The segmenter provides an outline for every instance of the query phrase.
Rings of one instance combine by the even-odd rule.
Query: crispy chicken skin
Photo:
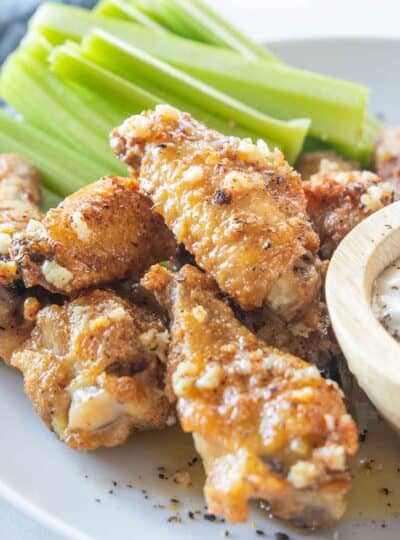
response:
[[[346,412],[341,391],[334,382],[322,378],[317,368],[297,358],[266,345],[236,320],[229,306],[218,298],[218,290],[211,279],[193,266],[185,266],[175,274],[157,264],[142,280],[142,284],[154,292],[162,305],[168,309],[171,318],[170,341],[167,365],[168,393],[176,399],[178,416],[184,431],[193,433],[197,449],[203,458],[207,474],[205,494],[210,511],[236,523],[247,519],[249,498],[268,500],[274,514],[304,527],[326,526],[340,518],[345,508],[344,498],[351,485],[350,476],[346,469],[346,458],[357,450],[357,432],[354,422]]]
[[[355,162],[344,158],[338,155],[335,151],[329,150],[325,150],[321,151],[317,151],[301,154],[296,164],[296,169],[304,180],[308,180],[315,174],[322,172],[327,172],[350,171],[358,169],[358,164]]]
[[[304,190],[307,198],[307,209],[314,228],[319,235],[321,244],[320,255],[323,259],[329,259],[340,242],[355,226],[371,214],[389,204],[393,201],[393,189],[390,183],[382,181],[376,174],[366,171],[344,171],[339,172],[326,172],[313,175],[310,180],[303,183]]]
[[[384,129],[378,137],[375,148],[374,165],[375,171],[383,180],[391,183],[394,189],[394,201],[400,200],[400,127]]]
[[[41,219],[41,214],[37,205],[41,202],[41,193],[37,171],[20,157],[10,154],[2,154],[0,158],[0,356],[4,361],[9,362],[12,351],[26,339],[32,327],[32,321],[24,316],[24,305],[35,305],[37,300],[30,296],[33,292],[28,292],[20,281],[17,266],[11,255],[10,250],[12,238],[18,232],[24,230],[30,219]]]
[[[123,443],[134,430],[162,428],[168,423],[173,423],[174,417],[164,390],[164,361],[168,338],[167,330],[159,318],[142,306],[136,306],[129,303],[110,290],[95,290],[83,294],[62,306],[52,305],[45,307],[38,313],[36,326],[27,342],[12,355],[11,363],[23,373],[26,391],[36,411],[49,428],[71,447],[78,450],[91,450],[101,446],[115,446]]]
[[[12,246],[12,253],[18,265],[26,286],[40,285],[51,291],[69,295],[84,288],[96,286],[127,277],[138,277],[153,263],[167,258],[175,252],[175,241],[159,215],[152,213],[150,200],[139,193],[137,182],[133,179],[114,177],[105,177],[83,188],[65,199],[57,208],[49,210],[42,222],[31,221],[25,232],[15,237]]]
[[[191,116],[167,105],[159,105],[155,109],[130,118],[110,135],[113,151],[138,174],[141,190],[152,199],[155,211],[161,214],[179,242],[194,255],[197,264],[214,277],[220,288],[234,299],[246,310],[258,308],[265,304],[288,319],[309,303],[318,288],[320,280],[316,260],[319,243],[306,214],[306,203],[300,177],[289,165],[279,151],[270,152],[262,140],[255,146],[248,140],[224,136],[195,121]]]

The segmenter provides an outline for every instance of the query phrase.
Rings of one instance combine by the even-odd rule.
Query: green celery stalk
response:
[[[138,9],[134,5],[122,0],[101,0],[94,9],[93,12],[105,17],[112,17],[135,22],[157,31],[165,32],[165,28],[160,24],[158,24],[155,20],[148,16],[142,10]]]
[[[59,76],[96,96],[108,95],[108,107],[120,106],[120,114],[114,125],[120,124],[126,117],[139,112],[147,108],[153,108],[156,104],[167,102],[181,109],[189,112],[201,121],[224,133],[244,137],[256,136],[253,132],[232,126],[225,120],[211,115],[202,109],[196,107],[192,104],[158,88],[159,93],[155,96],[153,84],[146,85],[147,93],[145,102],[139,102],[134,97],[139,90],[142,94],[144,89],[138,89],[138,86],[133,84],[112,72],[105,69],[84,57],[78,47],[67,44],[56,48],[51,56],[52,68]]]
[[[83,155],[33,127],[8,116],[5,112],[0,110],[0,152],[9,152],[16,153],[24,157],[34,165],[40,172],[44,186],[54,193],[64,197],[88,183],[96,180],[104,174],[103,167],[89,160]]]
[[[143,82],[147,80],[153,84],[169,91],[172,95],[176,94],[183,99],[190,95],[190,101],[198,107],[206,109],[217,116],[223,117],[253,132],[259,137],[275,141],[278,146],[284,151],[288,160],[293,162],[301,150],[309,125],[309,120],[298,120],[287,122],[280,121],[262,114],[178,70],[163,62],[101,30],[95,30],[83,40],[82,45],[85,55],[108,68],[116,71],[118,75],[132,77]],[[114,54],[123,59],[116,62],[112,61]]]
[[[234,50],[246,57],[251,59],[262,58],[269,61],[277,61],[276,57],[265,48],[255,43],[217,13],[208,5],[201,1],[189,0],[158,0],[151,2],[140,0],[125,0],[141,9],[156,18],[163,23],[172,31],[183,37]]]
[[[70,36],[79,41],[91,28],[102,28],[118,38],[151,54],[185,71],[217,86],[219,90],[246,103],[266,114],[286,120],[303,116],[309,117],[312,121],[310,132],[312,136],[329,141],[339,141],[348,145],[357,145],[362,133],[368,99],[368,90],[360,85],[295,69],[275,63],[259,60],[251,61],[232,51],[186,40],[170,34],[157,34],[146,28],[132,23],[96,16],[82,10],[65,6],[48,4],[41,7],[31,22],[31,27],[61,41]],[[116,57],[114,64],[120,62]]]
[[[95,118],[92,112],[84,107],[81,100],[62,84],[49,70],[45,68],[34,58],[27,59],[16,53],[8,59],[2,71],[1,84],[1,94],[29,123],[41,130],[51,134],[78,151],[85,153],[91,159],[103,165],[105,173],[126,174],[126,167],[116,160],[109,147],[107,141],[109,131],[112,126],[105,125],[99,130],[99,117]],[[90,120],[94,120],[94,125],[89,124]]]

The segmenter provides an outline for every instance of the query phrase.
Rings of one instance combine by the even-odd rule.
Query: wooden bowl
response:
[[[400,201],[377,212],[358,225],[341,243],[335,252],[329,266],[326,283],[327,303],[334,331],[348,363],[349,369],[357,379],[359,384],[382,415],[400,431],[400,344],[389,334],[372,313],[371,304],[372,289],[376,278],[387,266],[400,256]]]

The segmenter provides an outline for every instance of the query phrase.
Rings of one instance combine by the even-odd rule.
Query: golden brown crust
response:
[[[265,303],[288,319],[310,302],[319,286],[319,276],[315,266],[315,255],[320,245],[306,214],[306,204],[300,176],[288,165],[280,151],[270,152],[262,140],[255,146],[248,140],[224,136],[195,121],[191,116],[161,104],[156,109],[131,118],[111,134],[111,143],[116,154],[138,174],[141,190],[152,198],[155,211],[160,213],[177,238],[195,258],[198,265],[213,276],[221,289],[232,297],[246,310],[257,308]]]
[[[246,520],[248,513],[248,500],[254,498],[267,500],[274,514],[302,526],[312,527],[329,525],[341,516],[344,510],[344,497],[350,487],[350,477],[346,468],[346,458],[357,450],[357,430],[343,403],[343,396],[336,383],[322,378],[317,368],[297,358],[266,345],[236,320],[227,304],[217,298],[218,291],[210,279],[194,267],[186,266],[174,275],[157,264],[143,279],[142,283],[156,294],[162,305],[169,310],[171,321],[168,367],[169,392],[176,398],[179,420],[184,430],[193,433],[196,445],[204,461],[207,473],[205,492],[209,510],[234,522]]]
[[[163,357],[168,340],[166,328],[157,317],[145,308],[128,303],[110,290],[96,290],[83,294],[62,306],[52,305],[46,307],[39,312],[36,325],[29,340],[12,355],[11,363],[24,374],[25,390],[39,416],[63,441],[76,450],[90,450],[102,446],[115,446],[123,443],[134,430],[163,428],[172,418],[169,404],[164,391],[164,374]]]
[[[12,246],[12,252],[18,265],[26,286],[41,285],[51,291],[69,294],[87,287],[95,286],[126,277],[139,277],[152,263],[168,258],[175,251],[175,241],[159,216],[151,212],[151,202],[138,192],[136,180],[113,177],[105,177],[99,181],[85,187],[64,200],[58,207],[49,211],[41,223],[31,222],[26,231],[15,237]]]
[[[393,201],[393,190],[390,184],[381,180],[377,175],[367,171],[341,171],[320,173],[312,176],[310,180],[303,183],[305,194],[307,198],[307,209],[314,228],[320,238],[321,245],[320,254],[323,259],[329,259],[340,242],[355,226],[371,214],[389,204]]]

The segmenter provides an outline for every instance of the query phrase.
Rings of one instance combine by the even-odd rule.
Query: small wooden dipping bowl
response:
[[[396,259],[400,257],[400,201],[377,212],[358,225],[341,243],[335,252],[329,266],[326,283],[327,303],[334,331],[348,363],[349,368],[356,378],[361,387],[382,415],[400,431],[400,344],[387,331],[375,317],[371,308],[371,299],[375,280],[382,271]]]

